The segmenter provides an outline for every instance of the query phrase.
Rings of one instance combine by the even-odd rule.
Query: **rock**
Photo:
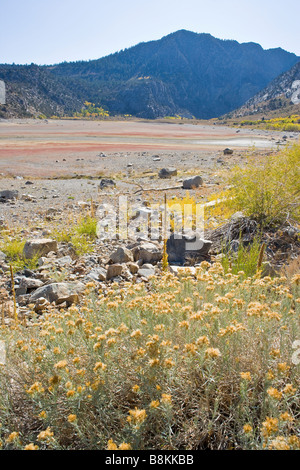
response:
[[[5,262],[7,256],[1,251],[0,252],[0,263],[3,262]]]
[[[30,294],[19,295],[15,294],[17,295],[17,300],[16,298],[19,307],[22,306],[26,306],[29,302]]]
[[[102,178],[99,185],[101,190],[102,189],[111,187],[115,187],[116,185],[115,181],[111,179],[103,178],[103,180]]]
[[[20,281],[19,286],[20,289],[25,289],[24,295],[25,294],[30,290],[34,289],[38,289],[39,287],[43,286],[44,283],[40,280],[26,277],[22,277]]]
[[[2,190],[4,191],[0,191],[0,202],[4,202],[8,200],[14,200],[18,198],[19,194],[20,193],[16,190]]]
[[[180,264],[184,264],[188,259],[193,259],[198,262],[206,260],[208,256],[208,253],[211,247],[212,243],[211,241],[198,238],[195,237],[181,236],[178,234],[172,234],[167,241],[167,249],[168,259],[169,263]]]
[[[37,262],[37,263],[39,267],[44,266],[47,262],[48,261],[46,257],[40,257]]]
[[[49,303],[55,302],[57,305],[66,301],[68,305],[78,301],[79,294],[85,289],[84,283],[78,282],[62,282],[60,283],[54,283],[46,285],[37,289],[31,296],[29,300],[30,303],[35,303],[38,299],[42,298],[46,299]]]
[[[55,260],[55,264],[59,266],[66,266],[72,263],[73,262],[72,258],[68,255],[66,256],[64,256]]]
[[[130,273],[134,275],[135,274],[138,272],[139,268],[138,264],[137,264],[133,262],[128,262],[127,264],[128,270],[129,268]]]
[[[108,266],[106,276],[106,280],[109,280],[113,278],[121,275],[123,267],[121,264],[113,264]]]
[[[60,212],[58,209],[51,207],[47,209],[46,214],[47,215],[54,215]]]
[[[31,240],[26,242],[23,250],[23,254],[26,259],[31,259],[35,256],[38,255],[41,257],[48,253],[52,251],[56,252],[57,250],[57,243],[55,240],[49,239],[34,239],[36,240]]]
[[[51,235],[51,231],[48,229],[46,229],[42,231],[42,236],[45,237]]]
[[[95,268],[90,271],[86,276],[86,279],[89,280],[101,281],[105,281],[107,277],[107,273],[106,269],[99,267],[100,268]]]
[[[177,175],[177,169],[175,168],[164,168],[160,170],[158,174],[159,178],[163,179],[170,178]]]
[[[228,148],[227,148],[223,150],[223,154],[225,155],[229,155],[233,154],[233,150]]]
[[[155,275],[155,270],[153,266],[151,265],[150,267],[145,265],[143,265],[143,267],[138,270],[138,275],[141,277],[147,278],[147,279],[151,276]]]
[[[162,259],[162,249],[153,243],[149,242],[143,242],[137,246],[132,250],[134,257],[135,261],[142,260],[144,264],[145,263],[156,263]]]
[[[130,261],[133,261],[133,255],[131,251],[126,248],[120,247],[118,247],[110,256],[110,261],[113,261],[111,262],[116,264],[121,263],[126,263]]]
[[[22,200],[28,202],[36,202],[36,198],[32,195],[28,194],[22,194],[21,199]]]
[[[35,304],[34,311],[37,313],[41,313],[49,304],[50,306],[50,302],[46,299],[42,297],[38,299]]]
[[[187,189],[188,190],[196,188],[202,185],[203,185],[203,180],[200,176],[196,176],[194,177],[185,179],[182,185],[183,189]]]

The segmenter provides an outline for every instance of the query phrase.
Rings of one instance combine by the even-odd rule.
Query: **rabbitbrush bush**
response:
[[[242,210],[246,215],[256,219],[263,226],[282,223],[288,218],[300,221],[300,144],[296,144],[292,146],[287,147],[281,152],[267,157],[266,159],[257,161],[253,160],[244,168],[238,167],[234,169],[229,181],[233,186],[229,200],[229,204],[236,210]]]
[[[0,339],[6,343],[6,363],[0,367],[0,442],[3,449],[261,449],[300,449],[299,372],[300,353],[295,349],[300,338],[299,316],[300,310],[300,275],[294,275],[289,284],[285,278],[247,277],[241,272],[237,274],[225,273],[221,265],[204,263],[196,271],[196,275],[176,277],[169,273],[153,279],[147,284],[127,284],[123,289],[112,283],[105,294],[89,284],[81,305],[59,310],[51,305],[42,317],[32,313],[31,321],[6,324],[0,328]]]

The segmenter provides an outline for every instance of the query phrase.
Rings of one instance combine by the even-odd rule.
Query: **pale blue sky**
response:
[[[147,1],[133,0],[0,0],[1,25],[0,30],[0,63],[26,63],[51,64],[63,61],[96,59],[139,43],[160,38],[179,29],[186,29],[199,33],[204,32],[223,39],[234,39],[240,42],[257,42],[265,49],[279,47],[300,55],[300,0],[151,0]]]

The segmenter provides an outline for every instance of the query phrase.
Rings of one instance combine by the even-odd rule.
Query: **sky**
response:
[[[240,42],[257,42],[265,49],[280,47],[300,56],[300,0],[147,0],[0,0],[0,63],[27,64],[25,63],[51,64],[67,61],[96,59],[140,43],[158,39],[183,28],[197,33],[209,33],[218,38],[225,39],[234,39]]]

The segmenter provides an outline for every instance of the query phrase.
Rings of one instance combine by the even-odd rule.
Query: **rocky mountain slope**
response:
[[[83,101],[71,90],[69,84],[64,83],[64,80],[54,77],[46,70],[36,65],[35,64],[21,66],[15,65],[0,65],[0,79],[5,83],[6,93],[6,103],[0,106],[0,117],[4,118],[19,117],[29,117],[43,115],[49,117],[53,115],[57,115],[70,114],[81,109]]]
[[[248,101],[239,109],[234,114],[235,117],[242,116],[253,115],[262,113],[267,114],[279,112],[284,115],[295,114],[300,114],[300,61],[292,67],[292,68],[275,79],[265,88]]]
[[[253,43],[240,44],[236,41],[217,39],[208,34],[198,34],[185,30],[181,30],[155,41],[147,42],[97,60],[72,62],[43,67],[31,66],[0,66],[0,80],[7,80],[7,94],[8,104],[6,112],[9,116],[10,109],[16,109],[21,114],[39,112],[47,115],[56,114],[70,114],[81,106],[85,100],[107,108],[111,114],[129,114],[144,118],[153,118],[178,115],[205,119],[220,116],[238,108],[267,85],[273,79],[290,68],[300,60],[297,56],[279,48],[264,50],[260,45]],[[46,82],[42,87],[38,85],[38,80]],[[9,76],[13,73],[17,74],[17,78]]]

